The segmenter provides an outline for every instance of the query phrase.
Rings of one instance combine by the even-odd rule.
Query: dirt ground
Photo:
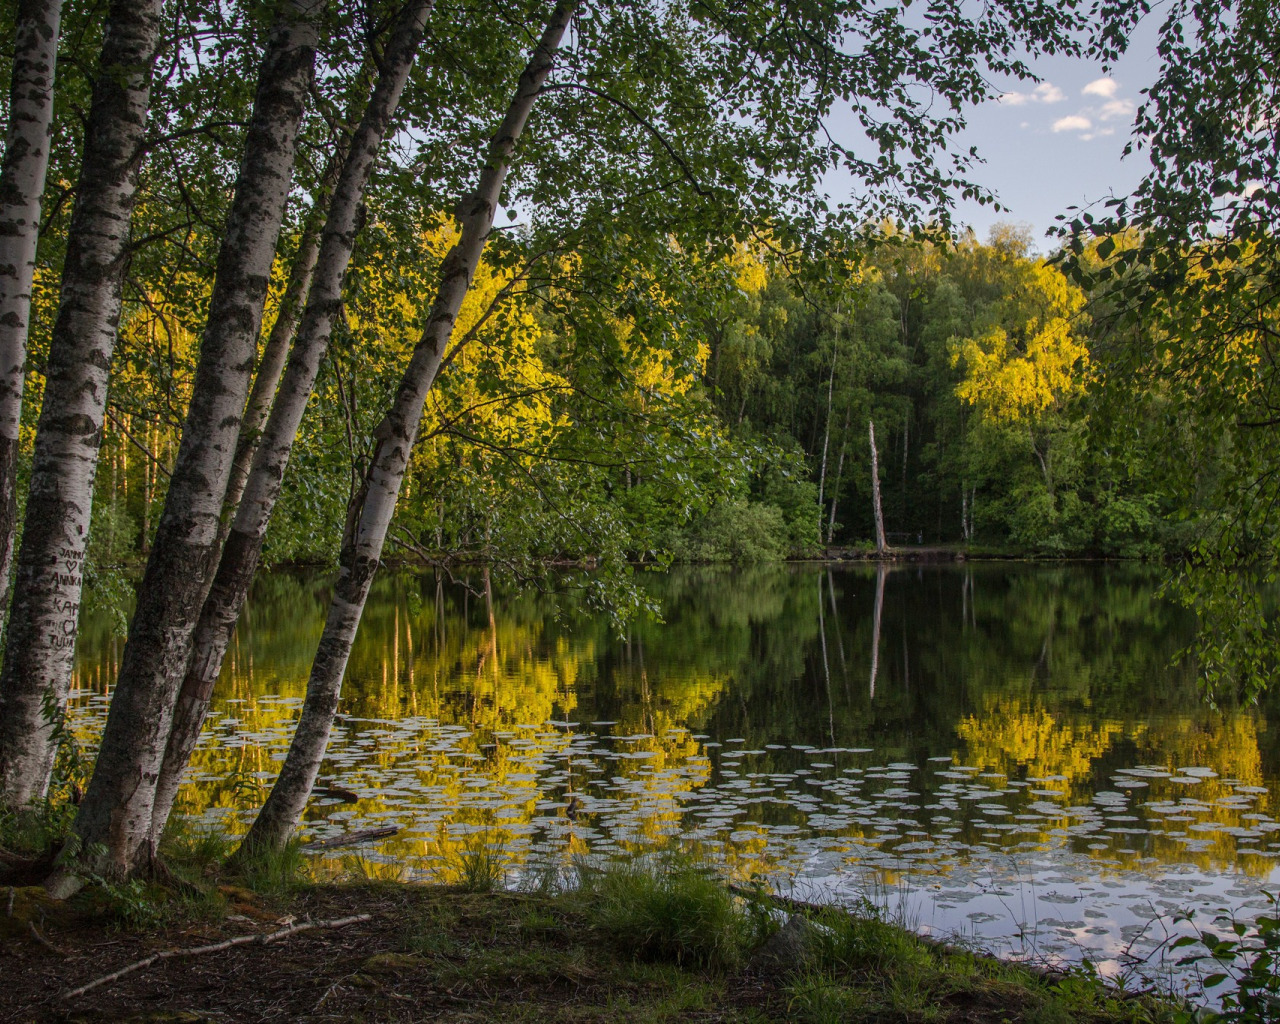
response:
[[[339,887],[311,890],[274,907],[245,891],[229,890],[229,913],[224,920],[133,934],[89,911],[40,913],[40,897],[30,894],[28,912],[11,917],[3,943],[0,1019],[7,1021],[580,1021],[672,1019],[718,1021],[787,1019],[776,988],[765,978],[748,975],[707,979],[673,965],[629,964],[570,921],[556,918],[545,901],[513,894],[478,895],[407,887]],[[305,931],[269,945],[255,943],[198,955],[166,958],[71,999],[69,991],[160,951],[213,944],[235,936],[266,935],[310,919],[327,921],[362,914],[370,919],[342,927]]]

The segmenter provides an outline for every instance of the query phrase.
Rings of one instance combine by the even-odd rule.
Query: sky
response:
[[[1065,58],[1047,58],[1031,63],[1041,83],[1009,83],[1001,100],[970,110],[963,144],[976,146],[987,162],[973,170],[973,179],[996,192],[1008,210],[1000,213],[973,203],[961,204],[956,217],[984,239],[992,225],[1001,221],[1029,226],[1041,252],[1055,248],[1055,240],[1044,235],[1056,225],[1055,217],[1073,205],[1082,206],[1131,191],[1143,175],[1147,156],[1141,151],[1121,160],[1141,93],[1157,76],[1154,24],[1141,26],[1124,58],[1105,74],[1099,64]]]

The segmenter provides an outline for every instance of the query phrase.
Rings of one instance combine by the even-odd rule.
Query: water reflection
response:
[[[480,575],[465,589],[430,576],[386,575],[377,583],[348,671],[342,708],[320,784],[354,791],[355,804],[317,797],[305,824],[314,837],[393,823],[401,833],[362,854],[362,869],[402,877],[456,878],[468,853],[498,850],[514,871],[545,871],[586,852],[604,855],[678,843],[721,862],[738,879],[762,874],[808,898],[850,898],[872,890],[924,929],[967,934],[1015,954],[1090,958],[1117,967],[1126,953],[1143,957],[1164,934],[1150,919],[1181,909],[1247,905],[1274,878],[1280,828],[1274,797],[1277,757],[1266,708],[1213,712],[1202,706],[1190,668],[1169,669],[1191,626],[1181,612],[1153,599],[1150,576],[1116,568],[952,566],[936,568],[767,568],[735,573],[688,570],[650,579],[667,621],[639,624],[621,640],[570,595],[496,595]],[[301,701],[329,590],[324,578],[275,573],[259,580],[224,671],[206,733],[178,802],[179,812],[222,829],[243,829],[278,769]],[[104,714],[120,644],[90,621],[80,650],[74,721],[79,740],[90,749]],[[355,855],[336,851],[320,864],[337,872]]]

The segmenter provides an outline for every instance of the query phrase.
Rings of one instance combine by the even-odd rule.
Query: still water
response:
[[[513,881],[570,866],[576,859],[678,846],[717,862],[738,881],[762,875],[781,891],[811,901],[873,900],[921,931],[967,939],[1005,955],[1055,961],[1089,959],[1110,974],[1161,972],[1158,948],[1189,909],[1203,927],[1224,907],[1248,917],[1267,906],[1259,891],[1280,881],[1280,743],[1268,724],[1280,708],[1210,711],[1200,701],[1192,668],[1172,665],[1191,634],[1187,614],[1154,598],[1154,576],[1118,568],[974,565],[915,568],[774,567],[734,572],[689,569],[647,579],[666,621],[640,623],[622,638],[574,592],[497,595],[476,575],[467,589],[430,576],[386,575],[375,587],[348,671],[342,707],[319,785],[347,789],[360,799],[315,798],[304,823],[310,839],[388,824],[401,829],[394,839],[318,859],[318,870],[450,880],[476,850],[499,853]],[[327,602],[327,579],[277,573],[260,579],[230,655],[178,810],[203,827],[242,832],[284,757]],[[84,623],[73,709],[76,735],[90,752],[103,719],[121,645],[102,620]]]

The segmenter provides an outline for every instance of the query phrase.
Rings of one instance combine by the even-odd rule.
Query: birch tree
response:
[[[314,277],[278,395],[267,417],[219,564],[196,627],[190,659],[183,676],[155,796],[152,820],[153,841],[157,841],[168,817],[180,778],[198,738],[225,652],[256,571],[271,514],[278,499],[292,448],[340,310],[342,282],[359,232],[362,197],[415,58],[432,5],[431,1],[413,3],[402,12],[382,55],[380,75],[337,178],[315,261]]]
[[[438,291],[420,341],[415,347],[390,410],[375,433],[378,441],[361,487],[348,509],[339,576],[310,675],[304,707],[281,772],[241,848],[246,850],[282,848],[293,831],[317,776],[337,708],[343,675],[407,467],[427,395],[446,352],[461,305],[473,279],[494,220],[511,158],[542,88],[555,63],[556,54],[579,0],[560,0],[520,78],[505,117],[492,138],[476,192],[463,198],[456,211],[461,235],[440,266]]]
[[[0,619],[8,602],[8,588],[17,522],[16,470],[26,348],[42,196],[48,163],[62,0],[21,0],[18,7],[4,158],[0,173]]]
[[[887,551],[887,545],[885,532],[880,490],[878,449],[876,442],[874,420],[869,420],[869,436],[871,483],[877,554],[884,555]]]
[[[121,875],[150,860],[155,851],[150,841],[151,808],[176,692],[218,547],[219,521],[248,390],[257,337],[279,233],[292,180],[296,141],[315,62],[320,0],[281,0],[266,48],[233,203],[226,223],[192,397],[165,505],[143,580],[95,768],[76,822],[77,833],[87,847],[102,846],[106,851],[95,858],[101,870]]]
[[[114,0],[109,10],[85,136],[82,164],[64,260],[59,308],[47,364],[45,394],[38,423],[25,522],[0,683],[0,790],[5,806],[19,808],[45,795],[52,766],[57,732],[70,681],[94,481],[106,399],[108,371],[115,343],[149,99],[152,69],[159,37],[161,0]]]

